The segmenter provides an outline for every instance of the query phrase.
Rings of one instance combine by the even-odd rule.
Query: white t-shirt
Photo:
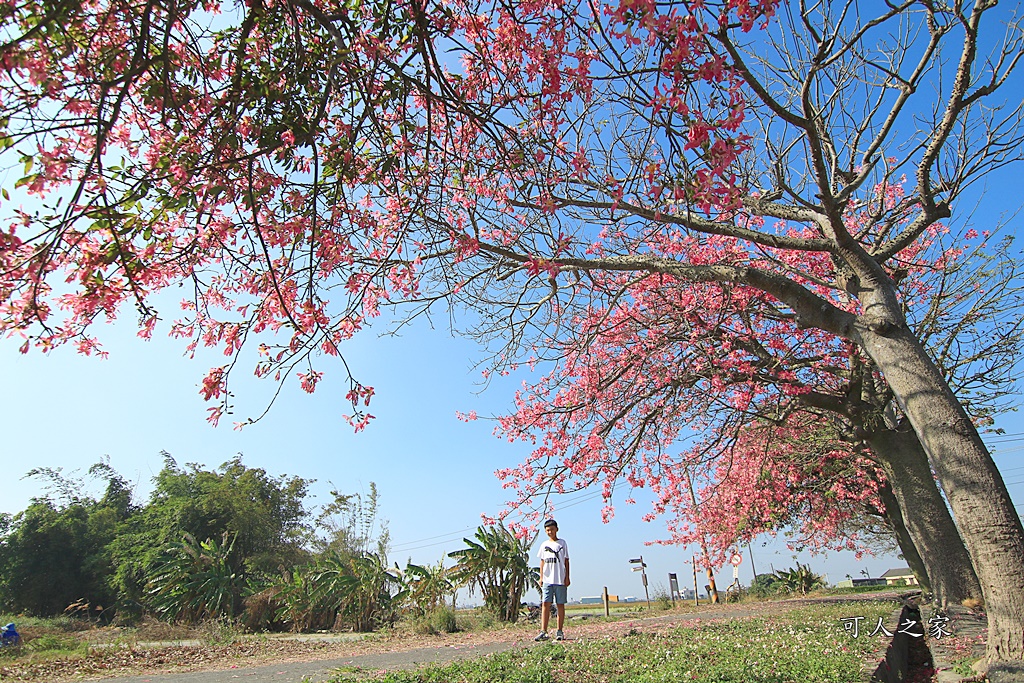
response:
[[[554,541],[546,538],[538,550],[537,558],[543,561],[543,572],[541,580],[544,585],[564,585],[566,574],[566,562],[569,558],[568,549],[565,540],[561,539]]]

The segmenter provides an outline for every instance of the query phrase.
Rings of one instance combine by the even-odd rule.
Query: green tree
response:
[[[95,550],[97,545],[102,546],[104,538],[90,533],[90,508],[80,503],[58,509],[51,501],[37,501],[13,518],[13,530],[0,545],[0,563],[4,568],[1,580],[4,608],[44,616],[59,614],[71,603],[81,599],[107,603],[110,596],[105,590],[103,576],[96,576]]]
[[[215,470],[206,470],[194,463],[181,470],[170,456],[165,454],[165,466],[156,477],[156,486],[146,510],[147,516],[162,534],[176,536],[185,531],[198,538],[215,538],[227,532],[235,538],[235,550],[248,571],[276,572],[278,567],[306,557],[302,549],[308,540],[307,512],[304,507],[308,486],[313,481],[294,476],[271,477],[264,469],[245,467],[239,454]]]
[[[474,536],[476,540],[464,539],[467,547],[453,552],[448,556],[458,561],[450,574],[454,581],[469,587],[471,591],[480,589],[486,606],[501,621],[516,622],[519,616],[522,597],[529,588],[538,586],[539,574],[530,564],[529,548],[531,544],[517,537],[501,524],[495,526],[479,527]]]
[[[407,593],[400,572],[386,565],[389,540],[388,521],[380,516],[380,497],[376,484],[370,481],[368,493],[345,494],[337,490],[331,490],[332,500],[318,514],[315,525],[320,532],[313,540],[312,546],[318,551],[313,561],[283,574],[261,594],[277,605],[276,617],[289,624],[295,632],[346,626],[358,631],[368,631],[393,622]]]
[[[347,566],[325,568],[316,575],[318,590],[322,586],[325,603],[329,604],[327,596],[335,602],[341,620],[357,631],[372,631],[383,625],[394,623],[398,615],[398,609],[407,595],[398,572],[387,566],[385,558],[374,552],[347,560]]]
[[[255,596],[274,606],[276,618],[288,625],[292,631],[299,632],[327,629],[333,626],[336,620],[336,611],[329,612],[320,608],[316,591],[317,586],[312,569],[314,565],[307,565],[285,573],[274,584]]]
[[[129,529],[118,535],[111,548],[116,570],[113,581],[126,609],[139,613],[149,605],[147,589],[158,565],[162,564],[161,553],[169,544],[179,543],[185,534],[200,542],[227,536],[232,539],[231,570],[241,581],[278,576],[282,570],[302,564],[309,559],[308,546],[311,534],[304,505],[310,480],[295,476],[271,477],[264,469],[244,466],[239,455],[212,471],[194,463],[181,468],[170,455],[165,453],[165,464],[154,480],[155,489]]]
[[[26,510],[12,516],[6,516],[0,529],[0,605],[9,610],[47,616],[59,614],[73,603],[90,606],[93,615],[111,607],[116,603],[116,593],[110,584],[112,567],[107,549],[124,522],[134,514],[130,491],[125,481],[104,462],[91,467],[88,475],[105,480],[107,485],[104,495],[96,499],[84,493],[88,488],[85,479],[66,476],[58,469],[41,468],[30,471],[26,476],[45,480],[47,494],[33,500]]]
[[[317,518],[316,525],[323,533],[316,540],[316,545],[321,551],[334,550],[344,555],[355,557],[371,553],[386,557],[388,553],[390,542],[390,533],[388,527],[388,521],[380,516],[380,495],[375,483],[370,481],[368,493],[345,494],[335,490],[331,491],[332,501],[322,509]]]
[[[353,556],[336,550],[327,550],[313,562],[287,574],[271,588],[279,605],[277,617],[290,624],[292,629],[299,632],[345,626],[361,632],[374,630],[397,619],[400,607],[408,594],[398,570],[389,567],[381,556],[374,553]]]
[[[778,592],[779,581],[775,573],[765,574],[757,574],[751,584],[750,589],[751,593],[759,597],[765,598]]]

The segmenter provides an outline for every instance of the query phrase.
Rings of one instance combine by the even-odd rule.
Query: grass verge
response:
[[[502,653],[481,659],[416,670],[370,673],[350,670],[336,674],[333,683],[368,681],[380,683],[489,683],[496,680],[505,683],[722,683],[726,682],[773,683],[803,682],[816,683],[845,683],[861,679],[865,659],[878,648],[879,640],[862,635],[855,639],[843,630],[840,618],[860,615],[873,624],[879,617],[888,620],[896,605],[890,602],[871,602],[852,605],[821,605],[797,609],[779,616],[704,622],[659,633],[632,632],[624,636],[544,645]]]

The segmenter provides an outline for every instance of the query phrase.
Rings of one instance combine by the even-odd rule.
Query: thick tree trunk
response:
[[[926,566],[904,521],[901,508],[888,483],[883,483],[878,490],[878,496],[885,509],[883,516],[892,528],[902,555],[924,591],[932,592],[930,581]]]
[[[949,502],[980,582],[986,605],[989,632],[986,661],[1024,661],[1024,528],[1016,514],[1003,480],[975,427],[918,340],[904,324],[870,324],[860,317],[851,333],[880,369],[918,436]]]
[[[982,598],[982,590],[964,543],[934,480],[927,457],[915,433],[911,431],[878,430],[867,439],[874,453],[885,469],[897,507],[894,513],[904,525],[925,566],[931,590],[937,603],[944,607],[951,602],[958,603],[968,598]]]

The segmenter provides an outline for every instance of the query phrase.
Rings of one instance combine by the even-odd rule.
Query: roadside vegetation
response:
[[[273,638],[273,634],[349,633],[368,644],[500,628],[517,622],[537,585],[536,571],[530,564],[529,541],[517,538],[501,525],[477,529],[462,549],[429,565],[390,562],[388,522],[379,515],[379,492],[372,482],[364,493],[332,492],[328,505],[310,506],[306,494],[311,481],[246,466],[239,455],[214,470],[191,464],[181,466],[168,453],[148,501],[135,501],[130,484],[103,461],[81,476],[47,468],[33,469],[27,476],[40,482],[42,491],[23,512],[0,515],[0,623],[14,622],[21,636],[20,645],[0,647],[0,680],[50,681],[65,678],[68,671],[131,671],[144,669],[158,659],[174,666],[198,667],[245,655],[251,658],[300,657],[334,643]],[[482,609],[455,611],[457,590],[464,587],[484,598]]]
[[[853,615],[849,605],[818,605],[790,611],[778,616],[703,623],[656,633],[633,631],[623,637],[586,639],[504,652],[486,658],[418,670],[378,673],[350,670],[338,674],[332,682],[377,681],[384,683],[482,683],[499,680],[508,683],[580,683],[614,681],[649,683],[665,681],[779,683],[794,681],[814,683],[845,683],[863,678],[864,661],[879,647],[879,641],[868,638],[853,639],[843,632],[839,619]],[[858,603],[855,611],[869,622],[890,617],[896,604],[889,602]]]
[[[46,492],[21,513],[0,518],[0,623],[15,622],[22,637],[20,646],[0,648],[0,677],[13,680],[59,680],[67,669],[140,671],[157,659],[173,666],[212,666],[226,658],[294,656],[328,645],[275,640],[268,633],[352,632],[382,643],[468,631],[511,629],[531,614],[525,604],[536,598],[537,573],[530,560],[529,544],[500,525],[477,529],[461,549],[431,565],[389,563],[389,527],[379,514],[379,494],[372,483],[367,493],[345,494],[335,491],[328,506],[306,509],[307,479],[269,476],[264,470],[246,467],[238,457],[211,471],[192,464],[182,468],[168,455],[147,503],[134,503],[127,483],[103,462],[89,472],[104,485],[102,494],[90,497],[88,481],[43,468],[29,474],[44,481]],[[567,649],[544,647],[443,670],[398,675],[395,681],[460,680],[559,681],[625,676],[639,681],[684,678],[705,670],[725,676],[759,662],[774,678],[748,680],[838,680],[864,656],[857,642],[835,649],[838,616],[825,609],[813,613],[680,630],[666,635],[637,634],[612,642],[605,651],[593,643],[578,643]],[[725,594],[730,601],[755,602],[826,592],[821,576],[801,565],[756,577],[753,587]],[[656,586],[650,611],[683,615],[695,609],[691,601],[674,601]],[[572,605],[569,611],[579,623],[602,624],[602,605]],[[463,586],[482,597],[482,608],[455,610],[455,594]],[[611,620],[647,614],[646,602],[613,604]],[[650,664],[640,673],[629,668],[640,658]],[[888,614],[891,604],[871,607]]]
[[[371,482],[368,492],[349,494],[333,491],[329,505],[307,508],[308,479],[270,476],[263,469],[247,467],[238,456],[212,471],[193,464],[182,467],[167,453],[164,466],[154,479],[154,490],[145,504],[134,502],[129,484],[103,461],[90,469],[87,477],[75,477],[44,467],[27,475],[41,481],[45,491],[20,513],[0,516],[0,611],[10,614],[79,619],[84,624],[130,626],[151,618],[187,627],[209,623],[228,624],[232,630],[254,632],[375,631],[392,628],[402,619],[424,632],[451,632],[460,628],[454,614],[456,591],[464,586],[480,593],[493,620],[513,623],[520,617],[520,604],[537,585],[536,572],[530,565],[529,542],[515,537],[502,526],[479,528],[463,549],[432,565],[390,563],[388,522],[379,516],[379,493]],[[87,493],[98,482],[103,490],[97,496]]]
[[[796,607],[789,616],[737,621],[735,628],[709,622],[691,635],[686,628],[668,634],[632,633],[635,617],[673,615],[678,621],[698,612],[691,602],[678,603],[666,610],[657,605],[650,611],[633,602],[614,611],[611,617],[578,615],[572,618],[573,645],[588,646],[568,653],[544,647],[537,653],[512,653],[492,664],[487,660],[459,665],[450,670],[422,674],[396,674],[395,683],[502,680],[506,669],[522,668],[526,680],[552,683],[573,678],[590,660],[612,680],[681,680],[822,681],[845,680],[842,676],[854,667],[853,661],[871,661],[887,643],[877,637],[853,640],[838,627],[842,617],[864,616],[867,623],[892,614],[895,603],[866,603],[812,608]],[[75,679],[85,672],[97,675],[125,675],[172,669],[180,671],[262,665],[281,660],[318,659],[458,643],[465,637],[499,641],[530,640],[535,624],[501,622],[486,608],[452,610],[443,606],[419,616],[406,612],[396,624],[375,633],[349,634],[317,636],[310,640],[291,640],[296,636],[244,633],[237,625],[224,621],[211,621],[188,627],[147,618],[134,626],[100,627],[64,617],[24,620],[25,646],[0,650],[0,679],[24,683],[50,683]],[[715,659],[709,671],[724,678],[681,678],[670,662],[673,652],[700,662],[702,657]],[[754,655],[779,678],[734,677]],[[774,611],[787,608],[747,595],[742,610]],[[336,680],[375,679],[376,673],[350,669]],[[652,671],[629,663],[631,657],[651,657]],[[598,680],[579,673],[580,681]],[[449,635],[453,631],[480,635]],[[811,656],[793,658],[806,650]],[[812,671],[836,673],[818,676]],[[709,608],[702,600],[700,611]],[[648,678],[637,677],[638,670]]]

